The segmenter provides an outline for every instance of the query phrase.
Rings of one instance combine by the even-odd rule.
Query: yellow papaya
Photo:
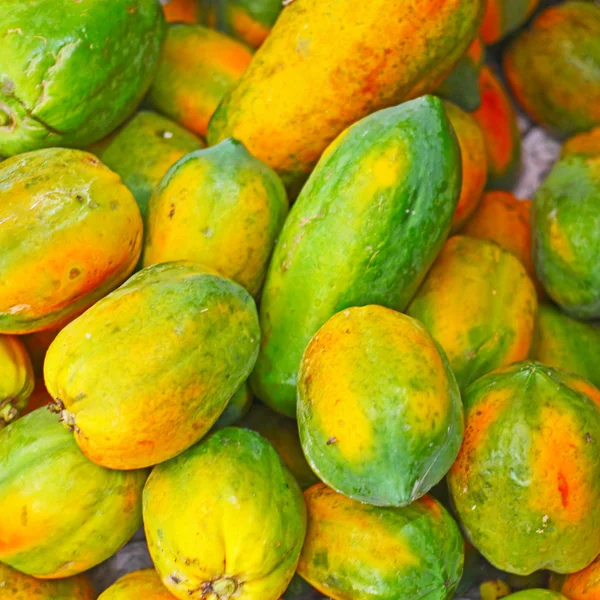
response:
[[[98,600],[175,600],[175,598],[162,583],[158,574],[154,569],[145,569],[131,572],[122,577],[107,589],[99,596]]]
[[[0,429],[16,418],[25,407],[34,388],[34,374],[31,362],[26,349],[21,340],[14,336],[0,335]]]

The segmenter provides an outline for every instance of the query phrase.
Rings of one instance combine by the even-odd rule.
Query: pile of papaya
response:
[[[473,589],[484,600],[599,600],[600,587],[600,4],[584,0],[354,0],[3,0],[0,12],[0,440],[0,600],[446,600]],[[530,199],[512,194],[522,169],[520,118],[534,121],[562,144],[561,155]],[[87,572],[119,552],[142,526],[153,565],[95,589]]]

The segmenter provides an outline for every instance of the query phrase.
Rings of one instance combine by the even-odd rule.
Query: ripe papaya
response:
[[[271,260],[261,301],[261,328],[264,336],[258,361],[251,378],[251,385],[256,395],[273,409],[292,417],[296,416],[296,379],[302,353],[313,335],[332,315],[349,306],[377,304],[403,311],[423,279],[447,235],[460,193],[461,169],[459,146],[440,99],[426,96],[369,116],[342,133],[324,153],[284,225]]]
[[[540,0],[487,0],[483,21],[480,30],[480,34],[485,44],[490,45],[499,41],[522,26],[536,9]]]
[[[1,333],[28,333],[61,325],[121,284],[132,271],[140,255],[142,236],[142,220],[135,200],[116,174],[103,165],[95,156],[78,150],[50,148],[16,156],[0,164],[0,329]]]
[[[561,158],[553,167],[547,177],[535,192],[532,208],[533,257],[537,275],[549,296],[568,314],[579,319],[594,319],[600,317],[600,270],[599,266],[600,244],[600,153],[591,155],[572,153]]]
[[[163,582],[176,598],[186,600],[194,595],[212,600],[278,600],[295,572],[306,529],[306,511],[299,487],[271,444],[259,435],[246,429],[229,427],[212,434],[177,457],[154,468],[144,489],[144,522],[150,553]]]
[[[423,284],[407,309],[407,314],[421,321],[444,350],[461,390],[465,389],[471,382],[497,368],[527,357],[532,341],[537,303],[535,289],[523,266],[515,256],[490,242],[464,236],[455,236],[450,238],[442,249]]]
[[[317,331],[304,352],[298,374],[298,426],[305,456],[319,478],[332,488],[348,497],[376,506],[405,506],[425,494],[442,479],[456,458],[462,441],[463,427],[462,405],[457,384],[444,354],[420,322],[387,308],[372,305],[360,308],[349,308],[333,316]]]
[[[15,419],[26,406],[34,388],[34,374],[30,359],[26,349],[21,340],[14,336],[0,335],[0,429]]]
[[[22,572],[43,579],[63,578],[80,573],[98,564],[118,551],[141,525],[142,513],[141,496],[147,473],[142,470],[123,472],[103,468],[88,461],[77,446],[72,436],[46,408],[41,408],[0,430],[0,511],[4,518],[0,532],[0,561]]]
[[[598,447],[600,436],[600,391],[584,378],[534,362],[520,362],[486,375],[469,386],[463,396],[465,408],[465,436],[459,455],[448,476],[449,489],[464,532],[484,556],[496,567],[511,573],[527,575],[539,569],[548,569],[561,573],[570,573],[586,567],[600,552],[600,461]]]
[[[98,150],[90,148],[104,163],[122,178],[123,182],[132,193],[144,218],[152,192],[172,165],[187,154],[204,147],[204,143],[195,135],[169,119],[151,111],[141,111],[108,139],[104,144],[100,143]]]
[[[223,275],[243,285],[253,296],[257,296],[262,286],[270,256],[288,211],[288,204],[285,189],[276,173],[252,156],[240,142],[229,139],[211,148],[191,153],[180,160],[169,170],[156,189],[148,208],[143,259],[144,266],[175,260],[194,260],[213,268]]]
[[[145,96],[155,72],[164,36],[165,24],[160,4],[155,0],[89,0],[85,2],[69,0],[3,0],[0,27],[3,34],[0,40],[0,155],[9,156],[46,147],[65,146],[84,147],[104,137],[128,117]]]
[[[155,569],[144,569],[128,573],[119,579],[99,596],[98,600],[175,600],[175,598],[162,583],[158,574]]]
[[[153,465],[179,454],[202,437],[217,420],[233,394],[247,378],[256,360],[260,336],[254,301],[242,287],[207,270],[197,263],[181,261],[153,266],[141,271],[62,330],[48,351],[44,367],[45,381],[63,421],[73,430],[78,444],[89,459],[105,467],[130,469]]]
[[[585,131],[600,125],[600,7],[596,2],[570,1],[546,9],[538,15],[530,26],[519,34],[504,54],[504,72],[510,88],[517,101],[530,117],[555,135],[566,136]]]
[[[164,16],[167,22],[180,22],[192,24],[196,24],[201,22],[206,18],[203,11],[199,0],[162,0]]]
[[[253,398],[248,386],[245,382],[234,394],[229,401],[225,409],[214,424],[213,429],[220,429],[235,424],[248,413],[252,405]]]
[[[199,25],[177,23],[168,25],[166,38],[157,73],[150,90],[150,100],[155,109],[190,130],[202,136],[206,134],[209,120],[226,92],[242,75],[248,66],[252,57],[252,52],[247,46],[221,33]]]
[[[566,575],[552,574],[550,580],[550,587],[551,589],[564,595],[569,600],[595,600],[600,597],[600,555],[590,565],[578,572]]]
[[[424,496],[409,506],[384,508],[364,504],[348,498],[319,483],[305,491],[308,516],[308,529],[298,568],[299,574],[322,593],[336,600],[405,600],[423,597],[433,600],[445,600],[452,597],[463,571],[464,544],[457,525],[444,508],[430,496]]]
[[[257,52],[250,66],[236,85],[227,93],[211,120],[207,137],[210,146],[230,136],[242,141],[252,154],[276,170],[294,197],[328,145],[347,127],[373,112],[431,92],[453,68],[474,38],[482,16],[483,0],[328,0],[296,0],[283,10],[266,42]],[[340,29],[340,18],[345,25]]]

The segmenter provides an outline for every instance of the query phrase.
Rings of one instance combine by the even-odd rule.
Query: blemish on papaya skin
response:
[[[327,445],[331,445],[337,443],[337,438],[334,436],[333,436],[329,438],[326,443]]]

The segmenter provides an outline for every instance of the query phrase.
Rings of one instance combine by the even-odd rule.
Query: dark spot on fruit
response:
[[[327,445],[331,445],[337,443],[338,440],[337,439],[335,436],[332,436],[332,437],[328,439],[326,443]]]
[[[175,213],[175,209],[174,207],[172,208],[171,209],[169,213],[169,219],[172,219]]]
[[[72,268],[69,273],[69,277],[71,280],[75,279],[79,276],[81,272],[80,270],[76,268]]]
[[[79,195],[76,195],[76,200],[81,203],[85,202],[84,201],[84,200],[83,196]]]
[[[87,161],[94,166],[99,164],[100,160],[95,157],[91,155],[87,157]]]
[[[178,584],[182,581],[181,580],[178,576],[172,574],[168,576],[170,577],[169,578],[173,583]]]
[[[589,432],[585,434],[586,442],[589,443],[593,443],[593,439],[590,434]]]
[[[98,208],[100,206],[97,203],[92,200],[91,199],[88,203],[89,208],[94,209]]]
[[[25,505],[22,507],[21,516],[21,522],[22,526],[26,526],[28,521],[27,511],[27,507]]]
[[[119,207],[119,203],[116,201],[114,200],[110,202],[110,208],[111,210],[115,210]]]

